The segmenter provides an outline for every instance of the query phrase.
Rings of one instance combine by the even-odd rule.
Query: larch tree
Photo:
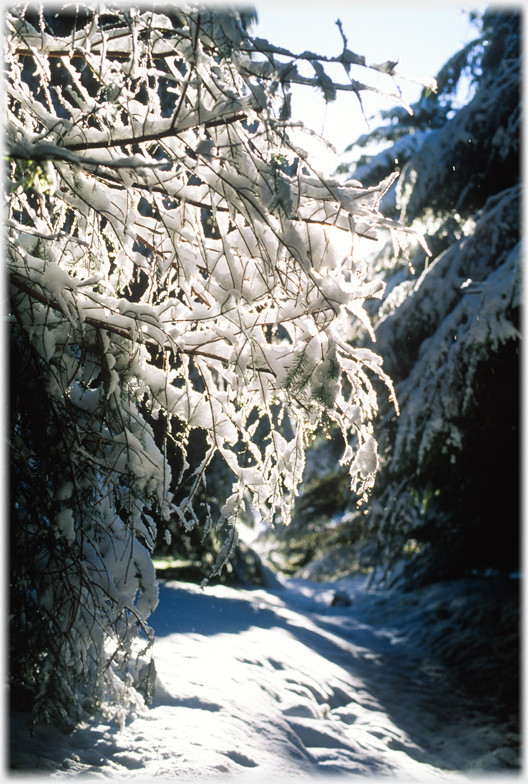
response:
[[[5,43],[6,264],[9,284],[10,404],[10,685],[18,705],[31,710],[31,722],[48,720],[70,729],[85,713],[100,709],[123,723],[127,714],[152,693],[154,673],[148,617],[159,601],[151,555],[158,527],[176,518],[185,532],[205,516],[204,531],[227,524],[228,534],[211,574],[219,573],[237,543],[236,520],[247,502],[266,520],[288,521],[303,471],[306,445],[317,429],[335,422],[346,444],[341,463],[348,466],[353,489],[362,496],[371,488],[379,461],[371,424],[377,408],[373,375],[393,389],[376,352],[349,343],[353,318],[368,326],[365,298],[382,296],[383,282],[366,278],[365,267],[354,258],[354,239],[388,227],[397,248],[402,227],[377,209],[394,176],[368,188],[322,176],[298,141],[300,129],[290,120],[290,85],[295,82],[321,89],[329,101],[340,91],[374,89],[352,77],[353,69],[366,68],[365,60],[349,50],[343,33],[343,51],[333,58],[287,52],[248,34],[249,12],[198,7],[46,9],[21,5],[7,9]],[[206,470],[215,455],[226,461],[233,484],[216,520],[207,508]],[[198,466],[187,461],[188,444],[199,433],[206,445]],[[336,85],[323,70],[325,59],[343,64],[344,83]],[[299,74],[296,63],[305,60],[314,69],[311,78]],[[393,74],[394,63],[372,67]]]

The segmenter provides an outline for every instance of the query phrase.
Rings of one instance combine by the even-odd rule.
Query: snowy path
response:
[[[154,777],[188,779],[238,775],[245,779],[273,780],[331,774],[395,777],[409,781],[464,781],[483,770],[498,772],[505,768],[508,752],[500,725],[471,710],[467,702],[449,691],[439,669],[424,667],[422,659],[391,630],[369,623],[361,577],[345,583],[349,595],[358,594],[351,607],[329,607],[336,584],[318,584],[292,580],[279,590],[244,590],[215,585],[202,592],[196,585],[170,582],[160,586],[160,605],[152,620],[157,636],[155,647],[158,685],[151,709],[129,722],[122,734],[103,724],[90,723],[68,737],[47,728],[39,728],[31,742],[19,715],[13,727],[13,762],[21,769],[60,776],[87,773],[90,777],[149,780]]]

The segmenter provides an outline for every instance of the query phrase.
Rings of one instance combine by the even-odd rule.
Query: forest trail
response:
[[[128,722],[123,732],[94,721],[79,728],[69,737],[48,728],[38,728],[30,744],[21,713],[14,717],[12,762],[19,771],[68,776],[86,773],[89,777],[149,780],[154,777],[188,779],[234,776],[244,779],[274,780],[343,774],[349,777],[391,777],[407,781],[473,781],[480,773],[516,775],[512,735],[499,723],[473,709],[469,700],[451,689],[445,672],[414,646],[407,626],[405,639],[397,629],[375,622],[375,597],[364,592],[365,578],[357,577],[331,584],[288,579],[279,589],[240,589],[220,585],[201,588],[191,583],[166,582],[160,586],[160,604],[151,621],[156,633],[155,654],[158,684],[151,708]]]

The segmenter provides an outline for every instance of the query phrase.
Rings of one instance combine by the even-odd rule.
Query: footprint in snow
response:
[[[234,750],[229,752],[223,752],[227,757],[237,764],[244,767],[248,768],[257,767],[258,763],[252,760],[243,754]]]

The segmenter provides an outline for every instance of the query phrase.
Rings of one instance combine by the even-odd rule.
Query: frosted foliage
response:
[[[520,305],[521,248],[519,243],[509,254],[503,264],[483,282],[477,285],[468,282],[464,287],[468,292],[427,342],[424,351],[404,385],[398,391],[402,412],[398,427],[393,459],[393,466],[396,470],[405,459],[405,454],[417,454],[418,471],[423,460],[440,442],[443,453],[463,448],[461,434],[454,423],[466,415],[473,396],[473,384],[478,364],[489,357],[490,352],[497,351],[500,345],[510,340],[520,338],[520,334],[508,317],[508,311]]]
[[[39,392],[54,429],[52,466],[46,478],[52,497],[36,523],[22,500],[18,502],[22,546],[43,535],[39,569],[30,586],[38,612],[49,606],[48,625],[58,623],[69,632],[41,684],[76,661],[67,704],[97,704],[115,693],[117,673],[153,640],[146,620],[157,604],[157,586],[150,556],[156,540],[156,525],[175,517],[188,530],[198,522],[195,501],[215,453],[225,459],[234,480],[219,520],[209,520],[206,527],[228,523],[232,528],[213,572],[219,572],[236,545],[236,518],[248,501],[266,521],[277,515],[286,524],[304,471],[304,448],[321,422],[335,421],[343,433],[353,488],[361,495],[372,485],[378,462],[368,423],[378,409],[371,376],[378,375],[392,389],[377,354],[349,345],[351,316],[368,326],[364,298],[383,295],[383,283],[368,279],[353,257],[354,236],[389,228],[396,242],[402,227],[380,215],[378,205],[395,176],[370,189],[325,178],[291,139],[286,109],[289,80],[330,89],[317,55],[304,54],[316,62],[314,79],[306,79],[273,59],[278,50],[246,33],[239,12],[183,7],[166,15],[107,7],[64,18],[72,30],[62,38],[51,32],[42,10],[27,17],[25,7],[13,6],[6,15],[6,143],[12,180],[6,216],[13,341],[38,369]],[[20,420],[13,427],[22,445],[16,454],[23,476],[43,469]],[[187,463],[187,445],[195,429],[206,433],[206,450],[198,468]],[[167,439],[174,440],[182,462],[175,472],[166,458]],[[173,494],[184,481],[187,497],[176,504]],[[368,89],[357,81],[334,89]],[[48,528],[61,553],[46,545]],[[347,71],[352,54],[346,48],[341,59]]]
[[[376,325],[376,334],[390,360],[392,347],[399,352],[410,332],[421,345],[409,375],[396,386],[401,415],[398,420],[391,469],[396,471],[415,464],[418,472],[425,459],[437,449],[456,455],[464,446],[456,423],[462,421],[473,398],[473,385],[478,366],[507,341],[518,338],[519,334],[511,319],[511,311],[520,306],[520,246],[515,240],[519,209],[519,187],[514,187],[488,200],[472,235],[455,243],[426,268],[416,282],[406,281],[393,290],[385,305],[387,311]]]
[[[520,205],[520,192],[517,186],[490,198],[486,203],[471,235],[456,242],[430,264],[414,284],[410,281],[405,281],[392,290],[380,310],[382,317],[376,325],[376,337],[383,350],[384,357],[392,375],[402,360],[402,349],[411,334],[415,345],[433,336],[442,323],[457,307],[462,297],[469,294],[489,278],[506,259],[516,242],[517,227]],[[478,314],[481,325],[485,323],[484,314]],[[413,356],[408,360],[413,366],[417,358]],[[473,296],[472,303],[476,306],[479,300]],[[504,300],[504,309],[509,305]],[[420,355],[425,354],[425,346]]]
[[[387,170],[393,169],[396,164],[400,166],[414,156],[421,148],[429,135],[430,131],[414,131],[397,140],[392,146],[372,156],[368,162],[360,165],[356,165],[352,172],[353,178],[363,183],[383,177]]]
[[[406,280],[395,287],[376,327],[378,341],[391,365],[410,366],[409,373],[395,386],[401,413],[396,422],[393,445],[384,454],[387,480],[369,507],[369,524],[386,556],[388,570],[396,562],[399,551],[393,541],[403,544],[431,519],[426,512],[432,496],[426,480],[440,459],[466,470],[464,462],[468,424],[478,407],[478,374],[507,343],[517,342],[521,336],[514,322],[521,300],[522,243],[518,238],[520,188],[516,186],[489,198],[477,219],[473,234],[456,242],[429,265],[415,282]],[[435,511],[435,524],[449,526],[450,520],[441,518],[445,512]],[[494,461],[511,460],[511,455],[498,453],[489,458]],[[407,348],[411,337],[416,348]]]
[[[459,110],[454,117],[439,130],[425,138],[419,150],[404,168],[397,186],[397,203],[401,211],[400,217],[403,222],[412,221],[424,208],[434,206],[461,211],[470,204],[475,195],[487,180],[493,185],[496,169],[504,165],[509,156],[518,153],[521,123],[520,101],[520,74],[517,60],[513,57],[504,60],[499,70],[482,83],[471,102]],[[473,179],[471,173],[479,169],[478,184]]]

